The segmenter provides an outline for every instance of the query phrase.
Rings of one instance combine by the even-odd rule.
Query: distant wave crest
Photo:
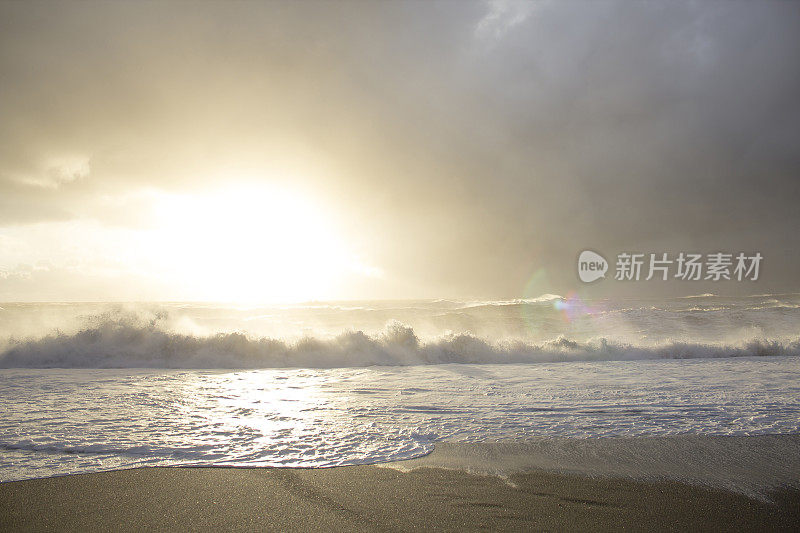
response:
[[[73,334],[57,333],[37,339],[11,341],[0,354],[0,368],[259,368],[296,367],[319,368],[355,367],[378,365],[396,366],[459,363],[487,364],[611,360],[680,359],[755,356],[800,356],[800,339],[788,341],[756,340],[736,345],[675,342],[654,346],[638,346],[599,339],[581,343],[564,337],[537,344],[520,341],[492,341],[468,334],[449,334],[424,343],[409,326],[396,322],[389,323],[382,333],[370,336],[360,331],[349,331],[332,338],[307,337],[294,341],[252,336],[242,333],[223,333],[207,336],[187,335],[166,330],[156,321],[146,323],[107,319]]]

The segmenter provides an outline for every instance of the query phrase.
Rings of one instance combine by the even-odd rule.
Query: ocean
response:
[[[709,295],[659,300],[594,300],[548,295],[523,300],[338,302],[280,306],[236,306],[216,304],[134,304],[8,303],[0,311],[0,480],[5,481],[141,466],[289,466],[314,467],[379,463],[423,457],[439,445],[550,441],[614,442],[616,453],[637,453],[637,438],[660,438],[664,446],[647,461],[685,449],[681,439],[715,436],[798,435],[800,427],[800,293],[728,297]],[[553,463],[569,449],[585,458],[598,451],[573,445],[547,448]],[[783,454],[774,449],[762,459]],[[783,441],[796,448],[800,440]]]

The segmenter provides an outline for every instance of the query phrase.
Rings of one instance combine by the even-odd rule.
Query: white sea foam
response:
[[[800,357],[740,358],[487,365],[451,364],[430,366],[311,369],[273,369],[226,371],[101,369],[6,369],[0,371],[0,481],[142,465],[326,466],[373,463],[412,458],[429,453],[438,442],[479,443],[547,437],[570,438],[793,434],[800,432]]]
[[[538,437],[580,439],[708,435],[798,434],[800,430],[800,295],[766,295],[757,297],[583,302],[568,298],[543,298],[479,303],[454,301],[354,302],[271,307],[206,304],[4,304],[0,317],[0,481],[141,465],[327,466],[381,462],[421,456],[443,442],[482,443]]]
[[[763,356],[795,356],[800,354],[800,297],[788,295],[771,298],[712,298],[687,306],[682,299],[661,301],[575,302],[552,294],[530,299],[472,303],[448,301],[374,302],[362,305],[323,304],[261,308],[213,305],[163,304],[115,306],[80,304],[10,304],[0,317],[0,367],[125,368],[214,368],[335,367],[461,363],[529,363],[562,361],[621,360]]]
[[[224,333],[208,336],[187,335],[165,331],[155,324],[134,324],[116,321],[107,321],[73,334],[58,333],[34,340],[12,342],[0,356],[0,367],[7,368],[254,368],[299,367],[317,368],[458,363],[486,364],[511,363],[533,363],[565,361],[680,359],[760,356],[800,356],[800,339],[785,341],[753,340],[735,345],[682,342],[673,342],[652,346],[641,346],[611,342],[603,338],[582,342],[563,337],[537,344],[520,341],[492,341],[467,334],[451,334],[426,342],[421,341],[412,328],[396,322],[389,324],[380,335],[370,336],[360,331],[346,332],[331,339],[307,337],[292,342],[271,338],[258,338],[242,333]]]

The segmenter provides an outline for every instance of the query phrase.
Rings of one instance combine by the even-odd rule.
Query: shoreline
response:
[[[770,503],[738,493],[672,481],[649,481],[564,474],[534,470],[511,474],[506,478],[424,466],[405,472],[390,467],[370,465],[313,469],[298,468],[148,467],[0,483],[0,530],[8,530],[189,529],[196,530],[330,530],[377,531],[417,529],[470,530],[489,528],[497,530],[548,529],[552,530],[687,529],[740,530],[783,530],[800,528],[800,491],[793,487],[772,491]]]

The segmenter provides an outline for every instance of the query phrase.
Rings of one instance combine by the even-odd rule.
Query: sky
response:
[[[620,296],[769,293],[800,290],[800,208],[800,2],[282,2],[188,3],[151,2],[4,2],[0,3],[0,301],[211,300],[257,301],[424,298],[517,298],[545,293]],[[589,248],[612,261],[619,252],[760,252],[765,259],[757,282],[603,281],[583,285],[576,273],[577,254]]]

